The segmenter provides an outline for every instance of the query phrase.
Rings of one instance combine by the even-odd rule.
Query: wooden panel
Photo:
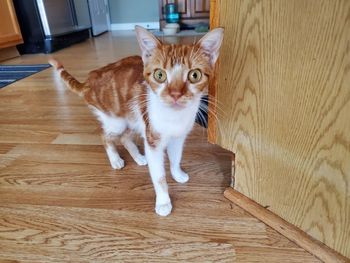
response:
[[[210,5],[209,6],[210,0],[192,0],[191,3],[191,17],[209,17]]]
[[[216,129],[215,140],[218,144],[236,153],[235,182],[235,189],[257,202],[342,254],[350,258],[350,118],[350,1],[334,0],[282,0],[278,1],[238,0],[236,1],[220,1],[220,18],[211,21],[219,21],[219,25],[225,27],[225,37],[221,53],[217,94],[218,107],[225,111],[225,116],[218,114],[219,121],[209,129]]]
[[[21,33],[19,28],[16,16],[12,2],[12,0],[3,0],[1,1],[0,2],[0,15],[1,19],[0,28],[0,48],[3,48],[16,45],[23,42],[22,39]]]
[[[177,5],[178,11],[180,13],[181,17],[190,17],[189,2],[188,4],[189,0],[178,0],[176,1],[175,1]]]

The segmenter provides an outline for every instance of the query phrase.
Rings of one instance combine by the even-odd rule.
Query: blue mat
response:
[[[22,79],[39,72],[52,66],[48,64],[37,64],[35,65],[0,65],[0,88],[2,88],[21,79]]]

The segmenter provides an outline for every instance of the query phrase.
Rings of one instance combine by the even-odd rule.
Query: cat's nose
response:
[[[182,96],[181,92],[177,91],[172,91],[171,90],[170,95],[174,100],[175,101],[176,101]]]

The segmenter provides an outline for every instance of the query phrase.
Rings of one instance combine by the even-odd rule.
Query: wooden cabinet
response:
[[[217,74],[217,87],[210,90],[217,100],[217,120],[210,115],[209,131],[211,141],[235,153],[234,172],[234,188],[286,220],[350,259],[350,79],[350,1],[334,0],[268,0],[264,1],[250,0],[221,1],[216,0],[212,20],[212,27],[222,26],[226,29]]]
[[[177,5],[178,11],[180,15],[180,23],[182,27],[192,27],[200,23],[209,23],[210,0],[159,0],[160,12],[160,19],[161,29],[165,24],[165,5],[169,3],[174,3]]]
[[[191,17],[198,18],[196,17],[200,17],[209,18],[210,6],[210,1],[208,0],[192,0],[191,2],[190,0],[191,8],[190,6],[191,12]]]
[[[0,28],[0,48],[4,48],[14,46],[23,42],[16,15],[13,5],[12,0],[1,0],[0,3],[0,15],[1,19]]]

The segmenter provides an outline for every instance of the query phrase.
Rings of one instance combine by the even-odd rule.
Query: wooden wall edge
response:
[[[338,263],[343,263],[350,262],[350,260],[340,254],[319,241],[313,238],[295,226],[291,224],[286,221],[247,197],[230,187],[225,190],[224,195],[226,198],[246,211],[267,225],[271,227],[281,234],[301,247],[321,260],[325,262]]]
[[[217,80],[218,68],[219,61],[217,61],[217,64],[214,70],[214,78],[210,80],[209,88],[208,93],[210,102],[208,106],[208,141],[213,144],[217,144],[217,137],[216,133],[217,125],[217,121],[215,115],[217,114],[216,103]],[[210,0],[210,29],[214,28],[219,27],[219,12],[220,0]]]

